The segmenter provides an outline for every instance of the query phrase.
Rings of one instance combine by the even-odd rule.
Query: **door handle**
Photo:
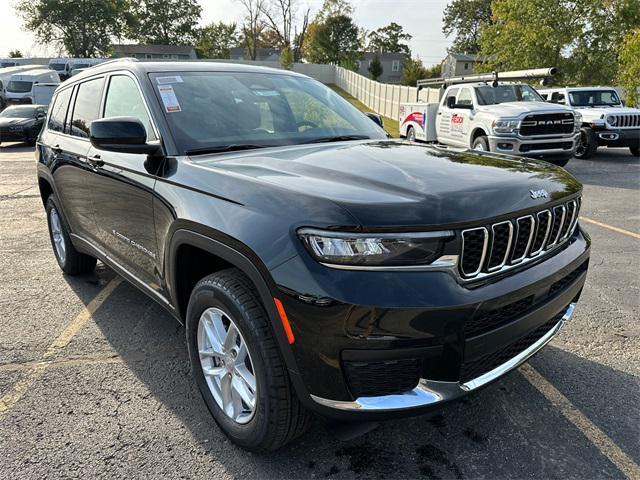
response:
[[[52,151],[56,154],[61,154],[62,152],[62,148],[58,145],[54,145],[56,146],[52,147]]]
[[[96,167],[100,167],[104,166],[104,161],[100,159],[102,158],[97,154],[95,155],[87,158],[88,163]]]

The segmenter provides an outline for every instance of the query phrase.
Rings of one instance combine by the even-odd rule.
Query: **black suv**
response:
[[[389,139],[381,127],[322,84],[296,73],[231,64],[115,61],[89,69],[59,86],[37,146],[39,185],[48,218],[53,251],[62,270],[69,275],[89,272],[98,258],[159,303],[184,325],[195,379],[214,418],[233,441],[250,450],[273,450],[301,434],[309,424],[309,411],[340,420],[367,420],[419,413],[470,393],[514,369],[550,341],[571,314],[585,282],[591,241],[577,225],[582,185],[564,170],[540,161],[469,152],[456,152]]]

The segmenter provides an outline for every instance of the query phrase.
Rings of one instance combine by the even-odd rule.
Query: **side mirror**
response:
[[[456,102],[455,96],[448,96],[446,102],[446,106],[449,108],[455,108],[455,100]]]
[[[101,150],[125,153],[141,154],[145,154],[149,155],[157,152],[159,147],[155,145],[146,144],[146,129],[139,119],[132,117],[110,117],[112,118],[101,119],[91,122],[90,127],[90,140],[92,145],[96,148]]]
[[[36,115],[36,119],[39,120],[44,119],[46,116],[46,114],[40,113]]]
[[[373,112],[365,112],[365,115],[371,119],[371,120],[382,128],[384,128],[383,121],[381,115],[378,114]]]

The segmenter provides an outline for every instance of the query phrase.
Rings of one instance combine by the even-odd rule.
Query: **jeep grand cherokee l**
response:
[[[585,281],[590,241],[578,225],[581,185],[564,170],[544,162],[475,152],[453,152],[389,139],[381,128],[328,88],[307,77],[289,72],[231,64],[116,61],[89,69],[59,86],[37,146],[38,176],[55,256],[62,270],[70,276],[91,271],[98,258],[158,302],[184,325],[195,379],[214,418],[231,439],[245,448],[258,451],[278,448],[306,430],[311,412],[343,420],[364,420],[416,414],[466,395],[511,371],[550,341],[572,313]]]

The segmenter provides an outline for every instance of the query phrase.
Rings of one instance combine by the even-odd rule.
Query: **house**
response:
[[[263,61],[280,62],[280,49],[276,48],[256,48],[256,61]],[[230,49],[230,60],[250,60],[246,47],[235,47]]]
[[[400,83],[402,78],[403,63],[406,57],[406,55],[402,53],[394,53],[385,52],[377,54],[379,56],[383,69],[383,73],[378,79],[379,82],[386,83]],[[360,59],[356,63],[356,72],[366,77],[371,77],[368,69],[372,61],[376,55],[376,52],[363,52]]]
[[[462,76],[474,73],[475,64],[483,62],[484,58],[480,56],[471,54],[459,54],[449,53],[442,63],[442,77],[446,78],[456,76]]]
[[[183,60],[198,59],[194,47],[186,45],[156,45],[134,44],[112,44],[113,58],[130,57],[141,59],[154,59],[177,60]]]

